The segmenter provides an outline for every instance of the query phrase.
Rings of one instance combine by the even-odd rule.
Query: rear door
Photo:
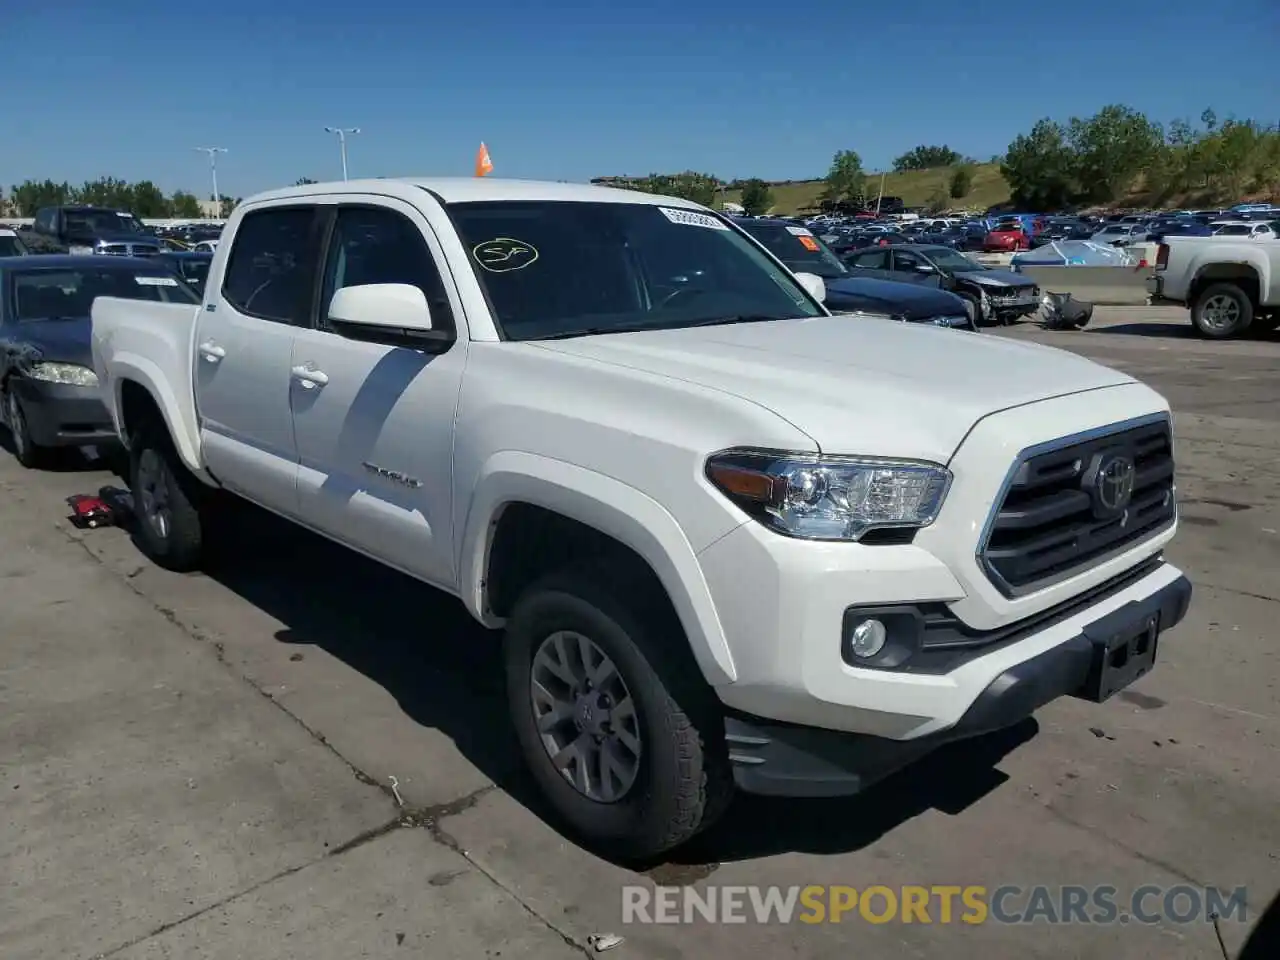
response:
[[[317,205],[286,202],[257,208],[245,214],[232,238],[219,291],[209,291],[197,322],[195,386],[196,403],[201,419],[203,452],[211,472],[230,489],[267,508],[293,517],[297,512],[297,451],[290,403],[292,342],[301,325],[308,322],[318,254],[320,218]]]
[[[858,252],[846,258],[847,265],[855,270],[857,276],[863,276],[878,279],[897,279],[891,271],[890,252],[888,248],[875,248]]]

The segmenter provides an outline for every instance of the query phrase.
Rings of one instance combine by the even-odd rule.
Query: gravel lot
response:
[[[1096,333],[1046,333],[1026,326],[997,334],[1057,343],[1143,378],[1175,405],[1183,527],[1170,552],[1197,585],[1189,619],[1162,643],[1159,670],[1103,707],[1063,700],[1008,734],[952,748],[859,799],[801,803],[739,799],[722,825],[675,860],[639,873],[595,859],[561,838],[541,817],[507,738],[494,642],[451,601],[332,545],[252,513],[227,532],[249,547],[205,576],[179,577],[151,567],[120,530],[75,531],[64,521],[66,496],[118,483],[109,473],[70,457],[63,471],[29,474],[0,452],[0,625],[4,654],[0,664],[0,872],[8,892],[0,903],[0,957],[25,958],[193,958],[518,957],[534,959],[582,956],[588,935],[611,930],[627,937],[610,957],[949,957],[1212,958],[1221,956],[1211,925],[1013,926],[869,925],[620,926],[622,884],[975,884],[1248,885],[1254,916],[1275,895],[1280,872],[1280,652],[1280,498],[1272,469],[1280,460],[1280,341],[1209,344],[1190,339],[1183,311],[1101,310]],[[1221,932],[1234,954],[1247,928],[1227,921]]]

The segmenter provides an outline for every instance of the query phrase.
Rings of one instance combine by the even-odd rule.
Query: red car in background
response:
[[[1030,249],[1030,238],[1018,222],[999,223],[986,236],[983,241],[983,252],[1013,252]]]

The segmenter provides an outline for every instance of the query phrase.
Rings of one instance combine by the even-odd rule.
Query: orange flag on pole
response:
[[[485,144],[482,142],[477,153],[475,163],[475,177],[482,177],[492,172],[493,168],[489,152]]]

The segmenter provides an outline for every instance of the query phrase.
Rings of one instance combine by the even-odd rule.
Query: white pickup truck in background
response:
[[[820,279],[794,274],[730,221],[685,201],[599,187],[475,179],[308,184],[246,200],[228,222],[199,309],[100,298],[93,307],[93,358],[108,409],[129,452],[140,545],[161,566],[196,569],[218,499],[232,493],[457,596],[480,623],[502,629],[511,719],[531,773],[572,833],[617,856],[650,856],[680,844],[716,820],[734,789],[782,795],[850,795],[945,743],[1014,724],[1059,695],[1102,701],[1152,668],[1161,634],[1184,617],[1192,588],[1161,553],[1177,528],[1171,424],[1166,401],[1128,376],[1067,353],[1012,341],[826,312]]]
[[[1205,237],[1170,237],[1157,248],[1155,273],[1147,280],[1147,287],[1154,300],[1184,304],[1190,311],[1192,324],[1201,335],[1213,339],[1227,339],[1242,336],[1249,332],[1267,332],[1280,324],[1280,239],[1256,240],[1222,236]]]

